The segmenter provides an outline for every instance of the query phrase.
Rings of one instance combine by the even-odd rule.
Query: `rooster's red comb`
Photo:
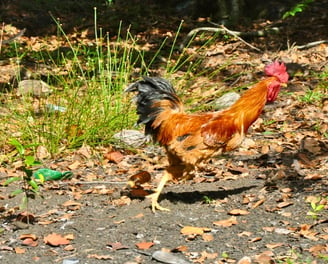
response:
[[[276,77],[283,83],[287,83],[289,76],[286,70],[286,67],[284,63],[279,63],[278,61],[274,61],[266,66],[265,68],[265,72],[267,76],[272,76]]]

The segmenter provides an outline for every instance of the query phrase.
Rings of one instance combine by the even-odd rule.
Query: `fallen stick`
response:
[[[308,49],[316,46],[322,44],[328,43],[328,40],[319,40],[321,41],[316,41],[312,42],[302,45],[295,46],[296,49],[300,50],[304,49]]]
[[[248,46],[255,50],[259,52],[261,52],[261,50],[250,44],[244,40],[233,31],[232,31],[228,29],[223,25],[221,25],[221,29],[222,27],[226,32],[235,37]]]
[[[221,28],[215,27],[204,27],[196,28],[190,31],[180,45],[179,50],[183,50],[191,39],[193,37],[200,32],[204,31],[207,32],[211,32],[225,34],[229,34],[239,38],[252,37],[259,37],[266,36],[269,34],[275,34],[280,32],[280,28],[276,27],[274,27],[262,30],[247,32],[242,32],[230,30],[226,31],[228,29],[221,25]]]

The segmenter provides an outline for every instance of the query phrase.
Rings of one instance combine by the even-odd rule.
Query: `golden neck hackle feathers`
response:
[[[227,112],[234,113],[235,124],[236,124],[242,133],[246,133],[251,124],[256,120],[261,113],[267,101],[268,86],[269,86],[271,82],[276,80],[276,77],[270,77],[263,80],[255,85],[250,89],[246,91],[240,99],[233,105],[225,111]]]

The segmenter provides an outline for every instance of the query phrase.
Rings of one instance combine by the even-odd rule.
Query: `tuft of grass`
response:
[[[322,93],[320,89],[314,90],[308,89],[304,95],[299,97],[299,101],[311,104],[321,101],[324,97],[325,96],[324,93]]]
[[[11,147],[5,144],[7,137],[14,137],[25,145],[33,145],[35,152],[39,146],[45,147],[50,154],[59,154],[68,149],[74,149],[86,144],[92,146],[113,144],[112,135],[126,127],[131,127],[136,119],[136,114],[128,97],[123,92],[128,83],[142,75],[146,75],[156,69],[160,69],[161,75],[168,78],[179,71],[179,78],[190,83],[199,76],[213,77],[227,65],[222,66],[218,69],[203,69],[202,62],[206,55],[200,56],[203,46],[188,53],[188,44],[185,50],[178,53],[177,42],[182,23],[178,29],[172,43],[168,43],[168,38],[164,39],[155,53],[147,52],[138,44],[138,39],[131,34],[129,29],[123,33],[120,25],[115,39],[111,38],[97,26],[97,10],[94,9],[94,40],[70,38],[64,31],[57,20],[57,38],[46,40],[46,43],[37,50],[33,47],[27,46],[20,46],[15,42],[9,47],[7,56],[15,57],[17,62],[17,68],[24,68],[26,61],[34,61],[40,65],[45,65],[46,71],[31,77],[35,79],[41,79],[51,86],[53,92],[48,96],[34,97],[30,95],[24,95],[17,97],[15,89],[5,94],[0,94],[1,107],[0,132],[0,146],[4,150],[0,155],[0,164],[8,159],[7,154]],[[16,83],[25,78],[21,70],[17,70]],[[168,59],[163,61],[163,53],[167,52],[167,45],[170,45]],[[210,45],[210,40],[204,45]]]
[[[129,105],[123,95],[123,90],[128,83],[134,68],[134,64],[140,59],[140,52],[137,47],[136,41],[128,31],[123,39],[121,36],[120,28],[115,42],[111,41],[108,35],[103,35],[102,31],[96,28],[95,43],[90,44],[80,43],[73,43],[61,28],[58,21],[59,37],[67,52],[60,52],[64,48],[58,46],[58,50],[53,52],[42,50],[38,52],[28,51],[31,57],[49,65],[54,71],[48,73],[45,80],[53,89],[53,93],[45,98],[34,98],[28,95],[17,98],[14,91],[6,95],[4,107],[6,111],[2,114],[0,131],[2,142],[10,135],[25,143],[45,146],[50,153],[58,153],[60,149],[80,147],[84,142],[91,145],[110,144],[112,133],[132,124],[132,120]],[[22,61],[27,53],[20,54],[20,50],[17,46],[16,55]],[[18,73],[16,78],[19,82],[22,78]],[[52,74],[55,70],[59,74]]]

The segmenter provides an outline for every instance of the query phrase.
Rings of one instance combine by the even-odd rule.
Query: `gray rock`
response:
[[[240,97],[241,96],[237,93],[233,92],[228,92],[230,93],[227,93],[222,96],[214,101],[214,108],[215,110],[219,110],[224,109],[230,106],[236,102]]]
[[[113,138],[120,141],[125,144],[132,147],[139,147],[148,142],[149,141],[149,137],[145,136],[144,133],[141,132],[137,130],[123,130],[113,135]]]
[[[45,97],[51,94],[52,92],[52,90],[50,86],[46,83],[41,80],[23,80],[19,82],[18,85],[17,95],[27,95],[37,97]]]
[[[158,250],[159,251],[155,251],[152,255],[152,258],[163,263],[172,264],[190,264],[190,262],[189,262],[184,259],[174,255],[173,253],[166,252]]]

